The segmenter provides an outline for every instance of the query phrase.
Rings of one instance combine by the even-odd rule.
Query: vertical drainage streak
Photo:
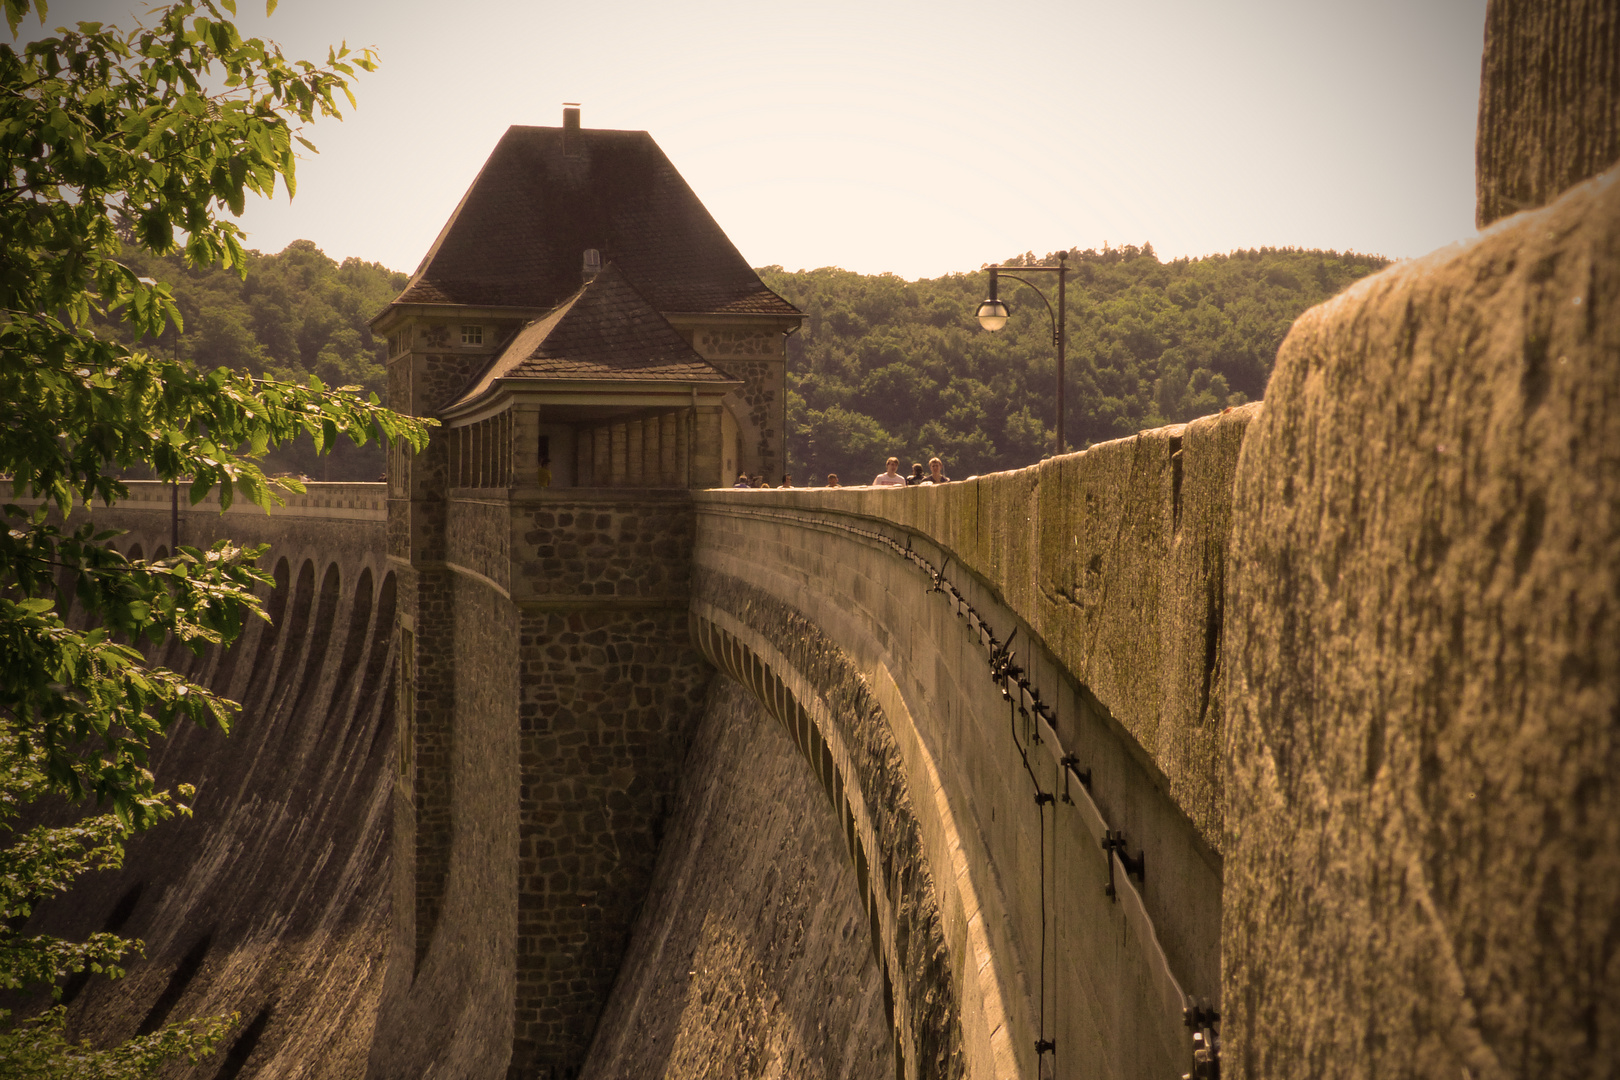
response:
[[[316,614],[314,631],[304,661],[301,683],[290,716],[300,717],[319,689],[321,678],[327,667],[329,645],[337,607],[340,599],[340,576],[337,562],[332,562],[323,577]]]
[[[353,693],[357,679],[361,676],[360,665],[361,655],[366,645],[373,612],[373,582],[370,567],[362,570],[350,608],[346,638],[340,662],[334,674],[334,685],[327,713],[327,723],[330,724],[341,717],[344,706]]]

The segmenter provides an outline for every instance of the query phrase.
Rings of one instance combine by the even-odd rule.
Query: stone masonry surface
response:
[[[827,706],[852,757],[853,782],[860,785],[879,848],[871,854],[873,876],[893,906],[883,917],[892,926],[902,968],[892,976],[907,987],[903,999],[912,1011],[907,1022],[914,1046],[916,1076],[947,1078],[963,1075],[960,1021],[935,891],[898,751],[888,725],[864,677],[837,646],[799,612],[748,583],[699,568],[693,587],[718,607],[733,614],[770,641],[814,687]]]
[[[469,497],[454,497],[449,501],[447,520],[447,561],[475,572],[506,589],[510,589],[511,547],[511,513],[505,500],[481,500]]]
[[[683,496],[655,498],[643,492],[634,497],[576,498],[515,503],[513,529],[519,547],[514,554],[514,596],[526,599],[587,600],[635,599],[684,603],[688,592],[688,571],[694,533],[691,502]]]
[[[882,976],[872,956],[865,913],[837,820],[828,811],[817,780],[788,738],[738,683],[718,677],[711,686],[699,730],[685,762],[680,794],[660,851],[657,872],[580,1080],[699,1080],[706,1077],[791,1077],[797,1080],[886,1080],[894,1075],[889,1026],[884,1016]]]
[[[580,1066],[621,962],[628,937],[652,875],[658,844],[713,669],[689,644],[684,608],[657,608],[523,612],[518,640],[520,772],[518,877],[519,907],[514,1075],[560,1077]]]
[[[1228,606],[1236,709],[1229,719],[1227,918],[1223,942],[1231,1077],[1614,1077],[1620,1061],[1620,489],[1620,174],[1613,171],[1542,209],[1508,218],[1472,241],[1372,277],[1301,318],[1282,348],[1263,412],[1240,458]]]

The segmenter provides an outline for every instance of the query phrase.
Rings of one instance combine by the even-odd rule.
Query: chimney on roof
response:
[[[593,248],[583,251],[582,276],[584,281],[589,282],[601,271],[602,263],[600,250]]]
[[[578,147],[578,138],[580,130],[580,109],[578,103],[564,103],[563,118],[563,150],[565,155],[575,153]]]

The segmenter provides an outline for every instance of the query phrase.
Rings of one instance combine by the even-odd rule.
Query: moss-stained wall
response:
[[[709,492],[700,497],[706,505],[777,506],[872,519],[926,536],[1017,615],[1074,679],[1088,690],[1164,772],[1173,797],[1217,851],[1222,842],[1224,555],[1231,526],[1232,479],[1244,432],[1262,406],[1255,404],[1181,425],[1156,429],[1027,468],[948,485],[917,488]]]

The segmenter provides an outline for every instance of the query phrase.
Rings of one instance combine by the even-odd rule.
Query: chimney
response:
[[[599,249],[591,248],[583,251],[582,270],[582,277],[585,282],[589,282],[601,271],[602,263],[601,255]]]
[[[563,118],[563,151],[565,155],[576,153],[579,143],[580,121],[580,109],[578,103],[564,103]]]

